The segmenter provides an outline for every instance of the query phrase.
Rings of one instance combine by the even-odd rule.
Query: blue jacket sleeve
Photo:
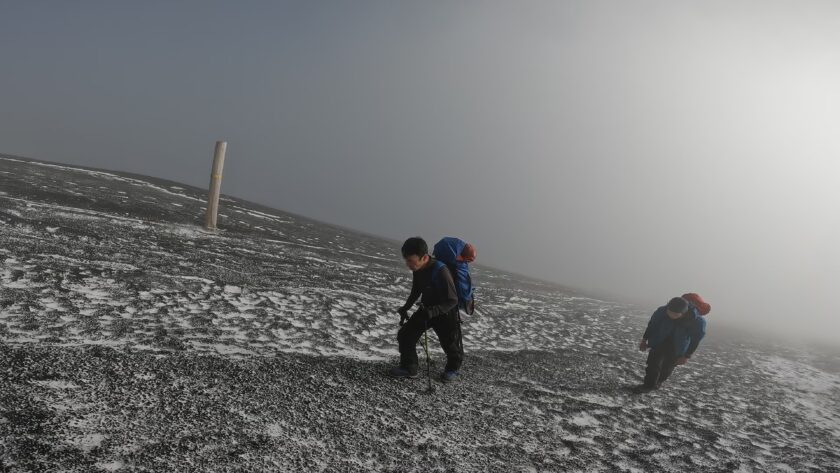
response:
[[[663,312],[661,308],[658,308],[652,315],[645,331],[642,338],[648,341],[653,334],[654,328],[659,322],[662,318]]]
[[[691,334],[691,341],[689,346],[685,354],[686,357],[691,357],[698,347],[700,342],[704,338],[706,331],[706,322],[704,318],[698,317],[697,321],[695,325],[694,329]]]

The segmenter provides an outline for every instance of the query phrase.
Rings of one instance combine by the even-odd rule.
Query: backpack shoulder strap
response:
[[[441,271],[447,266],[442,262],[436,260],[434,268],[432,270],[432,275],[431,279],[433,284],[439,285]]]

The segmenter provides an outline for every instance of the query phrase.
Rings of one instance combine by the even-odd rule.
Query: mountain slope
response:
[[[645,355],[633,350],[647,317],[623,305],[574,295],[554,286],[479,267],[474,269],[480,304],[477,316],[464,318],[465,382],[423,395],[424,380],[398,382],[382,376],[396,357],[396,308],[406,299],[411,279],[392,243],[231,198],[221,199],[220,233],[201,231],[204,192],[161,180],[0,156],[0,367],[6,379],[0,388],[0,462],[15,470],[129,470],[452,471],[838,471],[840,438],[840,379],[835,358],[816,366],[813,353],[792,350],[781,354],[768,347],[715,336],[714,324],[692,363],[679,369],[664,390],[647,396],[631,396],[626,387],[640,382]],[[441,369],[444,359],[432,335],[435,368]]]

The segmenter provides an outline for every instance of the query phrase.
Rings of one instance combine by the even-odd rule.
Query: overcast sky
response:
[[[840,327],[837,297],[840,271],[840,2],[830,1],[435,1],[238,2],[0,1],[0,153],[141,173],[207,187],[214,140],[229,141],[223,192],[322,220],[392,238],[458,236],[475,243],[482,263],[654,306],[683,291],[701,292],[715,307],[711,317],[792,334],[835,334]]]

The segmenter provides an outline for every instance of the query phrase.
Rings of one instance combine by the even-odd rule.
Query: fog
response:
[[[0,153],[146,174],[206,187],[214,140],[229,141],[222,192],[387,238],[459,236],[474,243],[482,263],[655,308],[681,292],[698,291],[713,304],[710,329],[719,323],[831,341],[838,329],[833,286],[840,282],[840,185],[840,3],[811,1],[511,2],[178,2],[31,2],[4,0],[0,5]]]

